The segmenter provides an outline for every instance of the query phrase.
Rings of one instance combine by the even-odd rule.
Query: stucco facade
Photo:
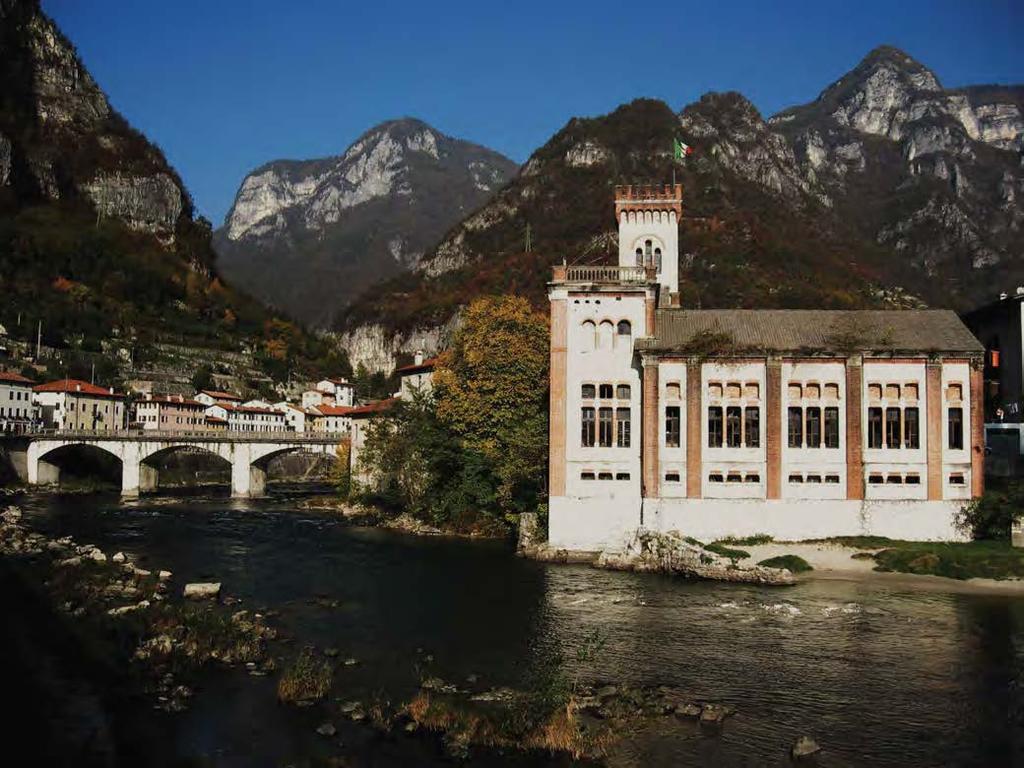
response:
[[[874,312],[755,310],[686,310],[679,307],[676,240],[664,227],[676,228],[679,187],[617,189],[620,245],[650,238],[662,244],[661,260],[638,266],[621,253],[618,267],[556,267],[549,289],[551,312],[551,399],[549,541],[554,547],[585,550],[615,548],[640,527],[678,531],[704,540],[765,533],[781,540],[869,534],[911,539],[959,539],[953,517],[965,501],[983,492],[982,403],[980,393],[982,348],[953,313],[938,311]]]

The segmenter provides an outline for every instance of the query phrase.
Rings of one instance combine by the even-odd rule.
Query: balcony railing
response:
[[[656,280],[656,271],[653,267],[608,265],[579,265],[575,266],[555,266],[554,271],[554,281],[602,283],[642,283]]]

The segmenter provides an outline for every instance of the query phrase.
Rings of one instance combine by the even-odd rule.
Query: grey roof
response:
[[[856,352],[889,354],[938,352],[982,355],[984,349],[956,314],[949,310],[699,310],[663,309],[656,312],[657,337],[637,339],[637,350],[676,352],[700,355],[798,352],[813,355],[830,353],[847,354]]]

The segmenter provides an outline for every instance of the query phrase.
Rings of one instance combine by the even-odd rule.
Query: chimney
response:
[[[114,393],[114,389],[111,385],[111,387],[109,387],[109,394],[113,395]]]
[[[414,355],[414,365],[420,365],[423,363],[424,355],[423,350],[417,350]],[[1024,289],[1019,289],[1019,291],[1024,291]]]
[[[81,386],[80,384],[76,384],[75,386],[75,390],[76,392],[80,392],[81,390]]]
[[[1016,289],[1016,295],[1020,296],[1024,295],[1024,286],[1018,286]]]

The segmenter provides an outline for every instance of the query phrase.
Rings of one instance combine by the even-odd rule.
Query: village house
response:
[[[399,377],[400,385],[396,397],[410,398],[415,392],[428,393],[433,385],[433,376],[437,361],[436,356],[425,360],[422,351],[416,351],[413,363],[396,369],[396,373]]]
[[[286,430],[285,414],[272,408],[267,408],[237,404],[226,402],[218,402],[205,408],[205,416],[224,420],[227,424],[227,429],[231,431],[254,432],[274,432]]]
[[[983,492],[982,347],[952,311],[694,310],[679,306],[677,228],[682,214],[682,185],[616,187],[615,212],[619,227],[618,266],[556,266],[549,290],[551,321],[549,504],[549,543],[572,551],[618,548],[641,527],[657,531],[676,530],[703,541],[764,533],[786,541],[843,535],[877,535],[916,540],[950,540],[964,537],[953,518],[964,502]]]
[[[33,428],[38,423],[38,408],[33,402],[33,390],[34,382],[18,373],[0,371],[0,433],[7,434],[20,434]]]
[[[195,395],[194,399],[207,407],[219,402],[241,404],[243,399],[236,394],[224,391],[210,390],[201,390]]]
[[[44,427],[62,430],[116,431],[124,429],[126,425],[125,397],[110,388],[100,387],[84,381],[73,379],[62,379],[33,387],[34,402],[38,405],[41,423]]]
[[[317,413],[317,417],[312,422],[312,431],[331,433],[349,433],[351,426],[351,413],[354,407],[323,404],[311,409]]]
[[[197,400],[178,395],[161,395],[147,394],[134,405],[135,415],[132,422],[143,430],[154,430],[180,432],[187,432],[205,429],[206,424],[205,405]]]
[[[338,406],[346,406],[350,407],[354,405],[354,385],[344,378],[331,378],[318,381],[314,389],[328,396],[330,404]]]
[[[372,420],[386,414],[397,402],[397,398],[387,399],[354,407],[348,411],[348,417],[350,421],[350,443],[349,464],[351,477],[353,481],[365,483],[370,479],[359,464],[360,457],[366,441],[367,432]]]

